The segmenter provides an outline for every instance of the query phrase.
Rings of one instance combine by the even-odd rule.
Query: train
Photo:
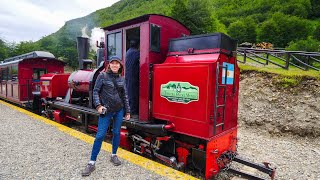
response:
[[[97,131],[98,112],[94,108],[92,97],[94,84],[98,75],[107,70],[109,57],[118,56],[125,65],[125,56],[131,39],[139,42],[140,57],[139,82],[139,115],[129,120],[124,120],[122,125],[120,147],[147,157],[153,158],[176,169],[183,171],[187,169],[201,173],[206,180],[216,177],[221,171],[228,171],[239,174],[243,177],[259,179],[259,177],[230,167],[231,162],[237,162],[259,170],[274,180],[276,169],[267,163],[257,164],[241,158],[237,152],[238,108],[239,82],[240,71],[237,64],[236,55],[237,41],[222,33],[214,33],[191,36],[188,28],[177,20],[167,16],[155,14],[148,14],[102,28],[105,33],[105,40],[98,45],[97,58],[95,63],[88,58],[89,45],[88,38],[78,37],[77,40],[79,69],[71,73],[65,73],[63,69],[65,64],[50,53],[38,51],[6,59],[0,65],[0,77],[1,81],[0,94],[1,98],[21,105],[56,121],[60,123],[76,121],[82,124],[87,132]],[[112,131],[111,126],[108,133]],[[94,69],[93,64],[97,65]]]

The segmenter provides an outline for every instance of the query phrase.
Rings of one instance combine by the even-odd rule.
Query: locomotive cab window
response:
[[[109,60],[112,56],[116,56],[122,59],[122,34],[121,32],[117,32],[117,33],[108,34],[107,37],[107,57]]]
[[[40,77],[44,74],[46,74],[46,69],[33,69],[33,81],[35,82],[39,82],[40,81]]]
[[[156,24],[151,24],[150,27],[150,50],[154,52],[160,52],[160,28],[161,30],[160,26],[154,25]]]

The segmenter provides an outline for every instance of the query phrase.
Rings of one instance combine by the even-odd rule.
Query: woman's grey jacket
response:
[[[109,72],[102,72],[98,75],[93,91],[93,102],[95,106],[96,107],[100,105],[107,107],[107,111],[110,112],[114,112],[118,111],[122,108],[124,107],[125,113],[130,113],[130,110],[128,98],[127,91],[124,78],[117,74]]]

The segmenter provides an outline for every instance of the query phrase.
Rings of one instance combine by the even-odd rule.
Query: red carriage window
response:
[[[9,72],[8,67],[4,67],[6,68],[2,68],[1,71],[1,80],[8,80],[8,74]]]
[[[44,71],[46,70],[43,70],[39,71],[39,73],[40,77],[47,72]]]
[[[35,82],[40,81],[40,77],[44,74],[46,74],[47,70],[45,69],[33,69],[33,81]]]
[[[12,74],[12,70],[11,69],[13,68],[9,67],[8,67],[7,80],[11,80]]]
[[[11,67],[12,81],[17,81],[18,79],[18,67],[19,66],[15,65]]]
[[[4,79],[1,78],[3,77],[2,72],[3,72],[0,66],[0,81]]]

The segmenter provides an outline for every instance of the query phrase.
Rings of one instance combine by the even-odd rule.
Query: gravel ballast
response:
[[[256,162],[256,163],[269,162],[271,163],[273,167],[276,167],[276,179],[286,180],[289,179],[297,179],[320,180],[320,138],[313,138],[294,136],[277,136],[271,135],[265,131],[261,131],[256,129],[252,129],[244,128],[240,127],[238,133],[239,137],[238,146],[238,150],[239,154],[249,160]]]

